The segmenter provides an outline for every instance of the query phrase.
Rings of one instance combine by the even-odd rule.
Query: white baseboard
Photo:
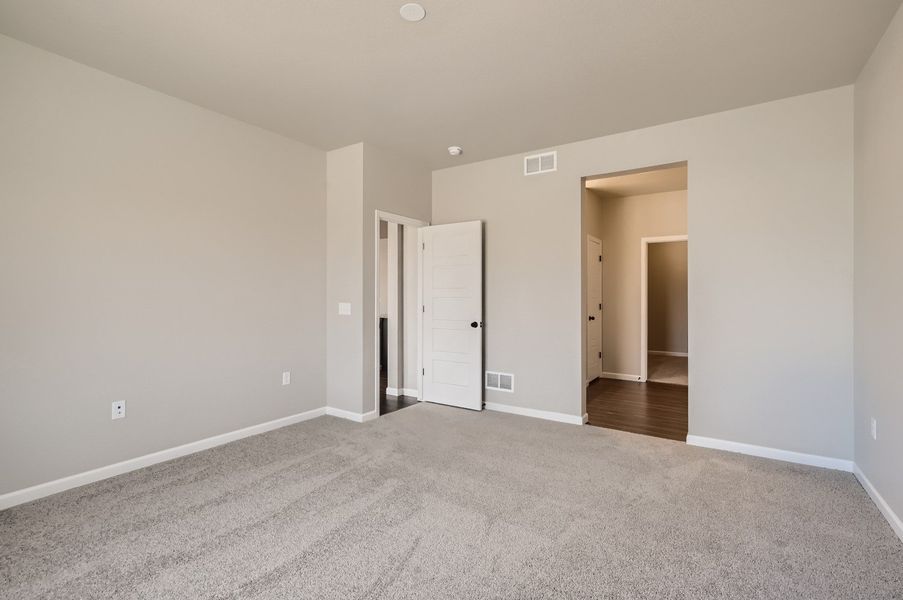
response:
[[[686,444],[702,447],[727,451],[794,463],[850,472],[853,472],[854,463],[850,460],[841,459],[778,449],[773,448],[692,435],[687,435]]]
[[[650,350],[647,354],[654,355],[666,356],[677,357],[688,357],[688,353],[686,352],[657,351]]]
[[[365,413],[357,413],[332,407],[327,407],[324,409],[326,415],[332,416],[349,420],[359,423],[366,422],[378,418],[379,414],[377,410],[372,411]]]
[[[87,471],[0,495],[0,510],[61,492],[67,490],[201,451],[241,439],[325,415],[326,407],[316,409],[203,439]]]
[[[638,382],[641,381],[641,377],[639,375],[618,373],[608,372],[603,372],[601,376],[603,378],[621,380]]]
[[[903,520],[895,513],[861,470],[858,465],[854,465],[854,474],[887,521],[902,543],[903,541]]]
[[[413,398],[419,398],[419,393],[417,389],[400,388],[386,387],[386,395],[395,397],[402,396]]]
[[[582,425],[589,419],[587,415],[578,416],[549,411],[525,408],[509,405],[492,402],[486,402],[484,406],[488,410],[537,418],[569,424]]]

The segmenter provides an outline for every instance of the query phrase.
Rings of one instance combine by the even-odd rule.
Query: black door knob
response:
[[[587,318],[591,321],[594,321],[595,319],[595,317],[591,315]]]
[[[477,328],[478,326],[478,322],[474,321],[475,322],[471,322],[471,324],[470,324],[472,328]]]

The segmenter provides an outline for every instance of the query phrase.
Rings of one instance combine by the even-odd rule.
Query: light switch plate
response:
[[[125,401],[117,401],[112,403],[111,420],[120,419],[125,417]]]
[[[338,305],[338,315],[351,315],[351,303],[347,302],[340,302]]]

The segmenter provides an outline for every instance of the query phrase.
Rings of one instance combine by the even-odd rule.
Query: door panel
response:
[[[602,376],[602,307],[602,263],[600,259],[602,255],[601,241],[588,237],[586,245],[586,267],[587,271],[586,304],[587,315],[586,330],[586,378],[587,382]]]
[[[422,246],[422,319],[423,351],[422,358],[423,400],[478,410],[482,408],[482,225],[479,221],[420,228]]]

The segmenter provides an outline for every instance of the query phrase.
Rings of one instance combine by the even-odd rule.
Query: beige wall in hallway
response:
[[[603,372],[638,376],[640,372],[641,320],[640,278],[641,238],[668,235],[682,235],[687,233],[687,190],[626,197],[604,197],[588,189],[587,203],[592,209],[584,220],[588,227],[594,227],[602,241],[603,253]],[[597,218],[599,223],[590,225]]]
[[[324,406],[325,153],[2,36],[0,40],[0,338],[0,494]],[[111,401],[126,401],[126,419],[111,421]],[[291,370],[291,386],[281,386],[281,372]]]
[[[852,458],[852,243],[853,90],[850,86],[678,122],[559,146],[557,172],[524,177],[523,153],[433,172],[433,219],[436,224],[479,219],[485,223],[485,368],[514,374],[518,379],[515,394],[486,390],[486,401],[577,416],[584,412],[584,292],[581,287],[585,237],[581,222],[581,177],[687,161],[689,170],[688,214],[690,363],[689,431],[695,435],[844,459]],[[750,356],[757,376],[750,379]]]
[[[900,231],[903,215],[900,175],[903,154],[903,9],[897,14],[856,83],[855,140],[856,155],[855,244],[855,405],[854,424],[857,465],[876,488],[899,518],[903,520],[903,479],[900,462],[903,452],[903,402],[901,398],[899,375],[903,321],[900,307],[903,302],[903,240]],[[870,432],[870,422],[873,417],[878,422],[878,437],[873,439]]]
[[[648,350],[653,351],[661,351],[681,353],[687,353],[688,326],[687,319],[687,241],[648,244]]]

